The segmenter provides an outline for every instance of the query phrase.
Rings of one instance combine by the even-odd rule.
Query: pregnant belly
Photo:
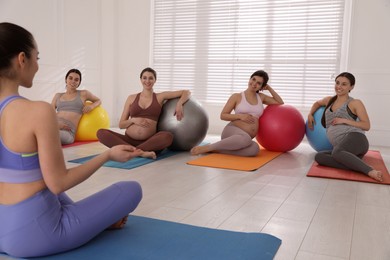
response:
[[[253,138],[257,135],[258,129],[258,122],[256,121],[255,123],[251,124],[245,123],[247,122],[239,121],[234,121],[233,124],[243,130],[247,133]]]
[[[157,130],[155,126],[144,127],[136,125],[132,125],[126,129],[126,135],[136,140],[145,140],[147,139],[156,133]]]

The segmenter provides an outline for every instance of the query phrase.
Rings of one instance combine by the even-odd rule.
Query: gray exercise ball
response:
[[[193,147],[201,143],[207,134],[209,123],[208,115],[203,107],[192,96],[183,106],[184,117],[179,122],[174,114],[176,106],[179,98],[171,99],[164,103],[157,127],[158,131],[170,131],[174,136],[172,144],[168,147],[170,150],[187,151]]]

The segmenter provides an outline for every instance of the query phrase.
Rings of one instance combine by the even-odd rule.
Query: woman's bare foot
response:
[[[368,177],[369,176],[374,179],[381,182],[383,181],[383,177],[381,171],[373,170],[372,170],[368,173]]]
[[[209,145],[205,145],[203,146],[197,146],[193,147],[190,151],[191,155],[197,155],[210,152],[211,151]]]
[[[127,221],[128,217],[129,216],[125,216],[125,217],[121,219],[115,223],[111,225],[108,229],[111,230],[120,229],[124,227]]]
[[[141,157],[146,158],[156,159],[156,157],[157,157],[155,152],[152,151],[148,152],[144,152],[146,151],[142,152]]]

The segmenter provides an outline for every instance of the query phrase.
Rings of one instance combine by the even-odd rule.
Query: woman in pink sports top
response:
[[[269,105],[272,104],[284,104],[282,98],[278,95],[276,91],[267,84],[269,78],[267,73],[261,69],[252,74],[248,83],[248,87],[244,92],[232,94],[225,105],[221,113],[220,118],[226,121],[231,121],[225,127],[221,136],[221,141],[207,145],[201,146],[197,146],[191,149],[191,155],[197,155],[210,152],[215,152],[243,156],[256,156],[259,152],[259,145],[253,139],[256,135],[258,131],[258,120],[263,111],[263,104]],[[261,93],[259,93],[264,90],[268,90],[271,96]],[[236,113],[232,113],[233,109]]]

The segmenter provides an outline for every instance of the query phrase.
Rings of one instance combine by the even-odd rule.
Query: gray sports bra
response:
[[[80,114],[84,113],[82,111],[82,110],[84,106],[80,96],[80,91],[77,91],[77,95],[75,99],[69,101],[65,101],[61,100],[60,99],[63,94],[58,96],[56,103],[57,111],[65,111],[74,112]]]

